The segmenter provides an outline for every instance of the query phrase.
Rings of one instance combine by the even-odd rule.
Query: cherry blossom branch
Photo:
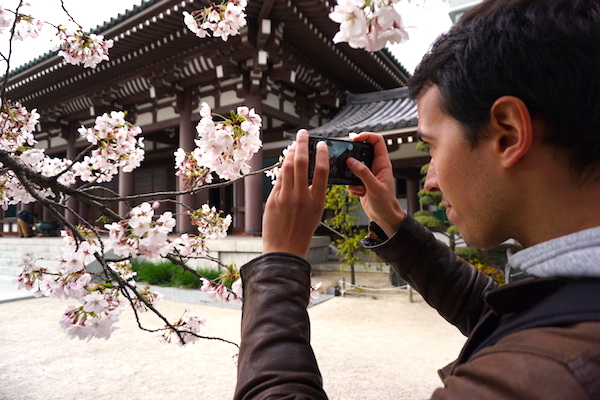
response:
[[[34,182],[41,187],[50,189],[55,193],[63,193],[76,199],[89,207],[97,208],[101,210],[104,215],[108,215],[114,219],[120,219],[120,216],[107,206],[100,201],[89,195],[76,189],[63,185],[56,179],[52,177],[47,177],[23,165],[8,153],[0,150],[0,162],[18,175],[22,184],[27,186],[29,192],[33,195],[36,191],[28,182]],[[42,199],[43,204],[45,199]],[[59,218],[63,218],[56,215]]]
[[[81,30],[83,29],[81,25],[78,23],[76,21],[72,16],[68,10],[65,5],[64,0],[61,0],[61,7],[63,11],[68,17],[70,21],[76,24],[79,28]]]
[[[113,278],[118,282],[121,292],[130,302],[133,306],[135,302],[134,302],[126,288],[135,294],[136,298],[141,302],[164,322],[166,328],[154,329],[144,328],[139,317],[138,307],[132,307],[139,328],[142,330],[153,333],[163,331],[167,329],[175,333],[178,337],[182,345],[187,343],[186,342],[184,334],[188,334],[196,337],[200,339],[214,340],[233,345],[239,348],[238,344],[229,340],[217,337],[204,336],[189,330],[181,330],[176,327],[150,302],[146,298],[138,292],[137,288],[129,283],[107,266],[104,260],[101,256],[96,254],[97,259],[103,266],[107,270],[111,273]]]
[[[189,194],[193,195],[206,190],[220,188],[229,186],[247,177],[259,175],[272,170],[280,166],[282,162],[278,162],[270,166],[255,171],[249,172],[235,179],[228,181],[224,181],[210,184],[206,184],[200,187],[193,189],[174,191],[155,192],[132,195],[108,197],[105,197],[89,194],[89,198],[99,202],[127,201],[136,200],[145,200],[163,196],[173,196],[177,197]],[[108,189],[96,186],[92,188],[87,188],[87,190],[98,189],[102,189],[109,191]]]

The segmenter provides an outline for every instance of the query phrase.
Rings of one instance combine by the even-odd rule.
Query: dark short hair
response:
[[[500,96],[509,95],[518,97],[525,103],[533,117],[541,118],[547,127],[544,142],[570,151],[571,164],[580,175],[593,164],[600,164],[600,0],[487,0],[470,10],[445,34],[439,37],[418,66],[409,83],[409,94],[414,100],[428,85],[436,85],[442,95],[441,110],[460,122],[470,145],[475,147],[484,134],[491,106]]]

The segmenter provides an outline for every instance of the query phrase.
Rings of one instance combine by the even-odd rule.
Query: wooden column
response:
[[[124,172],[120,169],[118,179],[118,190],[119,196],[128,196],[134,193],[134,172]],[[121,217],[125,217],[129,210],[129,205],[125,202],[119,202],[118,208],[118,212]]]
[[[177,107],[180,115],[179,122],[179,147],[188,152],[192,151],[195,146],[194,140],[195,136],[195,131],[191,121],[193,108],[192,93],[191,88],[187,87],[177,95]],[[189,233],[194,232],[194,228],[191,223],[187,215],[188,207],[195,208],[193,195],[186,194],[179,197],[177,205],[177,211],[176,216],[177,224],[176,231],[182,233]],[[183,179],[178,179],[178,190],[183,190]]]
[[[245,233],[250,234],[259,234],[262,230],[263,198],[263,174],[251,176],[244,178],[244,221]],[[248,94],[246,97],[246,105],[250,108],[254,108],[256,112],[260,115],[262,114],[262,101],[260,95],[256,94]],[[263,168],[263,154],[261,150],[253,156],[249,163],[252,172]]]
[[[234,183],[233,200],[233,210],[232,208],[233,216],[233,232],[237,233],[241,233],[245,230],[243,228],[245,223],[244,216],[244,180],[241,180]]]
[[[78,153],[76,146],[76,142],[78,135],[77,131],[74,125],[70,125],[66,133],[67,138],[67,142],[66,159],[73,160],[77,157]],[[76,225],[78,222],[77,216],[65,209],[64,215],[67,221],[72,224]],[[76,212],[80,211],[79,210],[79,205],[76,199],[70,197],[67,201],[67,206]],[[49,217],[53,220],[55,218]],[[63,134],[65,133],[63,130]]]
[[[407,211],[409,215],[413,215],[415,212],[420,210],[418,195],[419,187],[419,180],[408,179],[406,180],[407,194]]]

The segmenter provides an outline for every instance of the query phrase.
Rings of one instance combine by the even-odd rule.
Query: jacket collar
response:
[[[565,279],[559,278],[526,278],[488,291],[485,295],[484,300],[494,314],[499,315],[511,314],[522,311],[531,304],[535,303],[556,291],[565,281]]]

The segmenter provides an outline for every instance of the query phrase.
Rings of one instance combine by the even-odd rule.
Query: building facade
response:
[[[149,0],[98,27],[95,32],[115,41],[108,60],[91,69],[66,64],[59,56],[49,53],[11,72],[5,87],[7,97],[39,112],[41,120],[36,139],[49,155],[73,158],[87,145],[79,137],[77,130],[80,126],[91,126],[96,115],[113,110],[127,111],[127,120],[142,127],[146,154],[142,167],[131,173],[122,173],[106,187],[121,196],[178,190],[180,186],[175,177],[173,152],[180,147],[189,152],[194,147],[195,127],[200,118],[198,112],[201,102],[207,102],[216,113],[225,113],[241,104],[255,109],[263,118],[262,140],[265,147],[250,161],[254,170],[270,165],[290,142],[283,134],[305,128],[322,135],[344,136],[340,130],[331,133],[332,128],[350,120],[344,111],[380,97],[384,102],[378,115],[401,115],[400,122],[384,124],[367,118],[366,130],[376,129],[386,135],[391,151],[400,151],[399,143],[410,138],[416,124],[414,105],[402,91],[410,75],[388,51],[370,53],[331,42],[338,26],[327,17],[334,4],[324,0],[252,0],[247,7],[248,24],[239,35],[223,41],[219,38],[199,39],[184,26],[182,12],[196,9],[202,6],[192,0]],[[161,211],[171,210],[178,215],[177,232],[187,232],[193,230],[183,212],[190,207],[196,208],[207,202],[234,216],[232,232],[251,234],[260,232],[263,205],[270,182],[260,174],[236,182],[232,185],[183,196],[176,201],[161,203]],[[402,161],[402,154],[395,158],[399,179],[408,178],[411,186],[418,185],[417,164],[426,158],[424,154],[409,157],[410,161]],[[69,205],[90,221],[97,220],[96,210],[75,203]],[[123,216],[133,204],[115,202],[114,208]],[[29,207],[42,219],[50,218],[37,204]],[[10,220],[11,209],[1,222]]]

